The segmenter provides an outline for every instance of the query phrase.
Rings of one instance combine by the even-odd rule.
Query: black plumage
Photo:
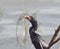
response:
[[[32,25],[29,30],[29,32],[32,43],[36,49],[43,49],[40,43],[40,41],[38,37],[41,35],[38,34],[34,32],[37,30],[38,26],[37,21],[31,16],[29,17],[31,18],[30,22]]]

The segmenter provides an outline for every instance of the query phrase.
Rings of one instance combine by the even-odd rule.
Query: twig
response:
[[[55,32],[55,33],[52,38],[49,44],[49,45],[54,41],[58,34],[60,30],[60,24],[59,26]]]
[[[51,45],[52,46],[60,40],[60,36],[58,39],[51,43],[47,49],[50,49]]]
[[[17,44],[16,47],[19,43],[18,37],[17,30],[18,32],[18,27],[19,21],[24,17],[20,17],[17,22],[16,27],[16,38]]]
[[[19,43],[18,40],[19,42],[18,37],[18,33],[17,35],[18,27],[19,21],[17,22],[16,31],[16,39],[17,43],[16,47]]]

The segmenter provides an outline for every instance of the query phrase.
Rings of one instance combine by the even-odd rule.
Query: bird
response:
[[[42,45],[41,45],[39,37],[41,36],[35,32],[38,28],[38,26],[37,22],[34,18],[33,16],[24,16],[31,24],[32,25],[29,29],[29,32],[32,44],[34,45],[35,49],[43,49]]]

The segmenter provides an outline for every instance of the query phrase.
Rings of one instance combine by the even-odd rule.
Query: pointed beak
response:
[[[17,20],[19,21],[24,18],[30,21],[31,19],[31,17],[29,16],[24,16],[22,17],[21,17]]]
[[[27,20],[31,20],[31,17],[29,16],[24,16]]]

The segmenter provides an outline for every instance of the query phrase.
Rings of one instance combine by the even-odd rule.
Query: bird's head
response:
[[[23,17],[30,21],[31,19],[31,17],[29,16],[25,16]]]
[[[38,26],[37,27],[37,22],[34,18],[33,16],[23,16],[28,20],[29,20],[32,25],[32,28],[31,26],[30,31],[31,31],[33,32],[37,30]]]

